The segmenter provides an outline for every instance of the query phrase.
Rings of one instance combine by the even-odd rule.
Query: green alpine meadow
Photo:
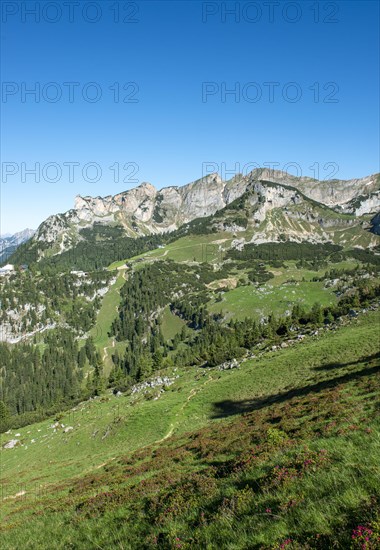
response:
[[[380,550],[380,26],[380,2],[372,0],[54,0],[1,0],[0,5],[1,47],[0,138],[0,550]]]
[[[1,406],[2,548],[50,548],[53,539],[57,548],[260,548],[378,548],[380,537],[380,239],[369,216],[358,217],[315,202],[294,187],[257,179],[252,173],[247,189],[235,200],[206,217],[195,218],[172,231],[157,232],[149,236],[128,236],[125,226],[93,220],[88,228],[75,227],[79,238],[66,250],[54,255],[38,236],[46,233],[46,223],[7,260],[9,270],[2,275]],[[300,216],[311,218],[312,211],[319,212],[312,240],[289,238],[289,225],[301,233]],[[273,204],[273,191],[279,196],[290,193],[288,210]],[[370,184],[379,188],[379,176],[372,176]],[[39,259],[26,264],[33,254]]]

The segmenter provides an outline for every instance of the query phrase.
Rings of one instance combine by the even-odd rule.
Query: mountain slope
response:
[[[298,240],[302,234],[308,239],[312,233],[317,240],[335,240],[332,236],[302,224],[300,220],[307,222],[319,218],[319,227],[333,226],[340,218],[342,225],[369,225],[368,215],[377,213],[380,208],[380,176],[376,175],[347,181],[339,180],[319,181],[308,178],[299,178],[283,172],[265,169],[257,169],[246,176],[238,175],[228,181],[223,181],[218,174],[212,174],[182,187],[168,187],[158,191],[150,183],[144,183],[133,189],[114,196],[100,197],[76,197],[74,209],[50,217],[40,225],[31,241],[16,257],[16,261],[22,261],[25,255],[35,260],[56,255],[71,249],[88,238],[82,229],[90,230],[97,224],[119,227],[125,237],[135,238],[172,232],[197,219],[207,218],[223,210],[249,191],[251,207],[255,207],[255,220],[266,225],[259,228],[256,240],[270,240],[282,233]],[[277,231],[272,231],[272,210],[287,208],[283,224],[277,219]],[[364,245],[371,245],[370,238]],[[316,215],[316,206],[319,211]]]
[[[0,237],[0,264],[6,262],[8,258],[12,255],[19,246],[27,241],[32,238],[35,233],[35,231],[31,229],[26,229],[13,235],[9,235]]]
[[[6,548],[51,548],[52,537],[59,542],[58,548],[120,547],[125,548],[202,548],[206,547],[268,549],[284,547],[307,548],[359,547],[352,535],[359,524],[368,526],[374,549],[377,543],[380,495],[378,481],[379,389],[378,311],[362,315],[351,325],[310,337],[288,349],[265,353],[232,370],[181,369],[164,373],[170,381],[166,391],[137,392],[121,397],[109,396],[84,403],[62,415],[57,423],[51,420],[16,430],[19,445],[2,451],[3,489],[2,545]],[[17,436],[12,429],[3,442]]]

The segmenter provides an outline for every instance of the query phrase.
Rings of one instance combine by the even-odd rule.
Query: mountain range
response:
[[[183,186],[172,186],[157,190],[152,184],[145,182],[133,189],[111,196],[100,197],[76,196],[73,210],[50,216],[38,228],[34,234],[29,229],[26,238],[31,238],[27,247],[34,252],[36,259],[57,255],[69,250],[87,238],[88,232],[97,224],[121,228],[125,237],[136,238],[170,233],[196,220],[206,220],[213,231],[230,231],[245,242],[257,243],[287,239],[293,241],[332,242],[372,248],[378,244],[375,234],[380,234],[380,173],[357,179],[321,181],[306,177],[297,177],[284,172],[262,168],[254,170],[247,175],[238,174],[225,182],[216,172]]]
[[[0,263],[4,263],[15,251],[19,246],[30,239],[35,233],[35,231],[31,229],[23,229],[25,230],[16,233],[12,235],[8,234],[0,236]]]
[[[3,485],[2,548],[22,548],[28,539],[31,548],[51,549],[51,540],[61,540],[60,548],[177,548],[296,549],[358,548],[356,534],[365,533],[373,549],[378,548],[380,508],[378,472],[379,412],[380,235],[379,174],[351,181],[319,181],[263,170],[225,181],[215,173],[187,185],[158,190],[149,183],[111,197],[77,197],[74,209],[48,218],[8,259],[15,269],[4,269],[1,277],[0,340],[0,434],[5,438],[0,450]]]

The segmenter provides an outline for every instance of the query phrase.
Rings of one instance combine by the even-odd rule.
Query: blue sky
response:
[[[188,183],[215,169],[230,178],[233,171],[247,171],[255,166],[273,163],[280,169],[296,162],[304,176],[350,179],[379,171],[379,68],[378,2],[273,2],[271,14],[265,2],[118,2],[113,1],[75,2],[70,9],[64,2],[2,2],[2,132],[1,233],[12,232],[28,227],[36,228],[47,216],[71,208],[76,194],[99,196],[118,193],[146,180],[158,187]],[[25,93],[37,84],[37,95]],[[36,5],[38,14],[24,12]],[[37,174],[26,173],[37,164]]]

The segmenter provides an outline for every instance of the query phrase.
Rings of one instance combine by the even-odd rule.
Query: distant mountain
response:
[[[0,262],[1,264],[7,261],[7,260],[15,251],[19,246],[29,240],[35,234],[35,230],[29,229],[24,230],[13,235],[9,234],[2,235],[0,238]]]
[[[251,242],[277,241],[284,238],[297,241],[308,240],[315,242],[341,242],[344,246],[351,238],[353,246],[374,246],[379,243],[374,230],[371,234],[371,220],[380,210],[380,173],[358,179],[321,181],[305,177],[296,177],[284,172],[266,169],[256,169],[247,175],[238,175],[225,182],[216,172],[181,187],[174,186],[157,190],[151,183],[143,183],[137,187],[114,196],[96,197],[76,196],[74,208],[64,213],[51,216],[39,226],[35,234],[21,254],[16,254],[16,260],[23,263],[24,251],[35,260],[60,254],[93,237],[91,231],[97,226],[117,227],[125,237],[135,238],[172,232],[197,219],[205,219],[223,212],[238,199],[245,197],[239,213],[245,218],[244,227],[234,222],[229,214],[229,223],[223,224],[219,218],[219,226],[234,233],[249,229]]]

